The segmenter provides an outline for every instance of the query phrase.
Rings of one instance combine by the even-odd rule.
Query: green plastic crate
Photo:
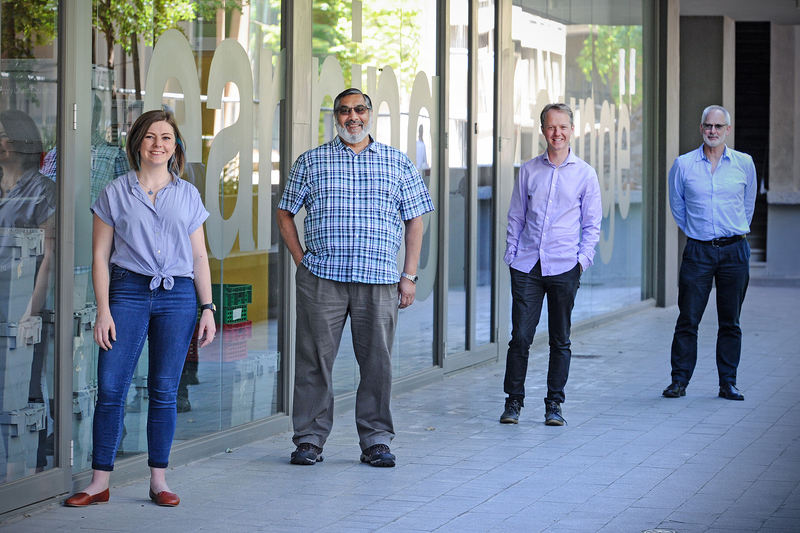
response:
[[[247,305],[241,305],[243,306],[218,308],[217,311],[214,315],[216,324],[229,324],[247,321]],[[197,320],[199,323],[202,311],[198,310]]]
[[[235,307],[226,307],[219,311],[217,315],[221,315],[223,325],[224,324],[232,324],[247,321],[247,305]]]
[[[248,284],[212,284],[212,300],[218,309],[225,307],[240,307],[252,303],[252,285]]]

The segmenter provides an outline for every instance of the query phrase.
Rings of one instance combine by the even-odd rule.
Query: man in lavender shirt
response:
[[[507,355],[504,391],[508,395],[500,422],[517,424],[524,401],[529,352],[539,320],[545,294],[548,303],[549,363],[545,404],[545,425],[565,426],[560,406],[565,400],[564,390],[568,377],[571,356],[570,345],[571,314],[582,272],[592,264],[600,234],[602,207],[598,178],[595,170],[571,151],[569,144],[574,131],[572,110],[564,103],[545,105],[540,117],[547,148],[543,154],[522,165],[513,192],[508,215],[507,246],[504,261],[510,266],[512,298],[512,335]]]

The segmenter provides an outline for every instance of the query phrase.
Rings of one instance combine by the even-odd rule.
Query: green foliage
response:
[[[612,95],[619,95],[619,50],[623,48],[626,52],[626,80],[630,72],[629,57],[629,51],[632,47],[637,51],[636,82],[636,93],[630,102],[632,109],[638,108],[642,100],[643,93],[641,76],[642,48],[642,26],[606,26],[590,25],[589,34],[584,42],[584,46],[576,61],[585,75],[587,81],[592,82],[599,81],[607,86]]]
[[[225,8],[240,10],[250,0],[95,0],[93,15],[93,25],[106,36],[107,43],[111,46],[118,44],[129,54],[134,44],[133,39],[141,39],[146,46],[153,46],[155,38],[169,29],[179,29],[180,21],[191,21],[198,17],[215,18],[217,10]]]
[[[49,44],[57,37],[57,0],[3,0],[0,9],[2,16],[2,34],[1,39],[2,55],[4,59],[34,59],[33,47]]]
[[[0,9],[2,16],[2,32],[0,36],[0,48],[5,64],[5,70],[9,73],[11,86],[11,98],[12,106],[16,105],[17,94],[24,94],[30,102],[39,105],[38,92],[39,84],[31,74],[31,64],[36,58],[33,48],[51,44],[57,38],[57,0],[3,0]]]
[[[280,0],[269,0],[255,3],[251,6],[250,17],[251,23],[258,27],[258,31],[252,31],[250,34],[250,49],[255,50],[264,48],[272,50],[274,56],[280,52],[281,46],[281,4]]]
[[[417,5],[424,0],[398,2],[390,0],[372,0],[362,4],[362,43],[352,42],[352,4],[350,0],[315,0],[313,6],[313,23],[312,46],[314,56],[323,59],[329,55],[334,55],[343,67],[346,86],[352,85],[350,66],[356,64],[381,68],[388,65],[394,69],[399,81],[401,93],[409,93],[413,84],[413,79],[419,68],[421,38],[420,19],[422,11]]]

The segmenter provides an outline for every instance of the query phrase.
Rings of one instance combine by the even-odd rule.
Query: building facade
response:
[[[504,264],[505,216],[519,165],[545,150],[538,115],[547,102],[565,101],[576,113],[572,149],[598,171],[603,203],[602,233],[594,265],[583,277],[573,317],[577,328],[642,306],[675,304],[681,238],[667,206],[666,174],[675,156],[699,145],[699,109],[716,102],[729,107],[737,129],[737,70],[737,16],[767,25],[755,27],[772,57],[791,58],[789,66],[768,69],[773,93],[750,115],[786,129],[781,140],[769,141],[762,168],[763,257],[756,262],[763,276],[796,277],[800,252],[790,232],[800,217],[800,159],[796,139],[798,26],[721,11],[703,11],[697,2],[670,0],[353,0],[326,2],[319,0],[186,1],[154,13],[152,3],[56,0],[0,7],[0,164],[3,190],[0,204],[0,519],[63,496],[90,477],[97,352],[92,336],[96,310],[91,278],[91,206],[103,186],[129,169],[124,150],[128,127],[142,111],[162,107],[174,112],[185,139],[189,164],[184,177],[198,188],[211,215],[205,227],[217,308],[218,339],[208,347],[189,346],[179,393],[178,423],[171,460],[174,465],[291,429],[294,340],[294,266],[279,237],[274,213],[292,161],[301,153],[334,137],[332,98],[348,86],[359,87],[372,97],[375,117],[374,138],[405,151],[423,175],[437,209],[426,216],[416,304],[400,313],[393,358],[395,394],[440,381],[450,372],[504,358],[510,329],[509,271]],[[131,385],[114,479],[139,478],[146,473],[147,352],[145,348]],[[333,373],[337,411],[352,409],[359,377],[347,328]],[[710,59],[701,65],[689,49],[702,46]]]

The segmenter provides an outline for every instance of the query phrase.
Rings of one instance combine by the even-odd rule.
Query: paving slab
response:
[[[531,353],[526,404],[517,425],[501,425],[503,362],[463,371],[431,385],[392,398],[397,437],[391,446],[399,461],[394,469],[376,469],[360,463],[352,412],[337,416],[323,462],[312,466],[290,466],[291,436],[288,432],[186,465],[173,465],[167,475],[171,488],[183,498],[179,508],[158,508],[147,499],[148,479],[112,487],[110,504],[80,510],[53,505],[0,526],[1,533],[69,531],[147,531],[383,532],[475,532],[620,533],[662,528],[681,533],[795,533],[800,530],[800,330],[796,318],[800,287],[750,286],[742,314],[743,346],[738,383],[746,401],[732,402],[719,398],[715,363],[716,319],[713,294],[699,333],[699,361],[685,398],[665,399],[660,393],[670,380],[669,349],[678,309],[649,308],[573,335],[573,361],[564,404],[565,427],[544,426],[542,401],[547,365],[547,343],[537,342]]]

